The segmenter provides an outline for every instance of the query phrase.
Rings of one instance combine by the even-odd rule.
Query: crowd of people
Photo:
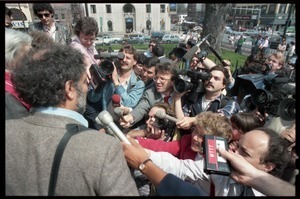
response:
[[[285,59],[280,52],[271,54],[265,52],[249,56],[243,68],[232,74],[229,60],[219,65],[201,54],[200,49],[187,60],[181,58],[198,43],[190,39],[185,45],[176,47],[169,55],[165,54],[163,46],[155,40],[150,40],[148,52],[141,53],[130,44],[123,44],[116,59],[107,58],[95,48],[94,44],[99,28],[94,17],[86,17],[79,19],[74,28],[75,37],[71,39],[70,34],[65,27],[53,21],[54,11],[50,3],[33,3],[33,9],[40,22],[31,24],[28,33],[12,29],[10,25],[11,12],[6,12],[5,35],[5,164],[5,194],[11,196],[45,196],[49,195],[62,196],[295,196],[297,169],[296,135],[295,118],[279,128],[271,126],[267,119],[282,119],[277,115],[264,114],[256,105],[246,106],[250,94],[244,92],[238,76],[252,73],[282,77],[288,77],[289,73],[285,66]],[[229,149],[217,148],[216,152],[230,163],[231,172],[229,176],[215,173],[207,173],[205,166],[206,161],[205,136],[215,136],[224,139]],[[98,120],[103,110],[113,116],[114,128]],[[128,138],[130,144],[116,139],[116,127]],[[264,44],[257,42],[257,49],[264,49]],[[61,159],[57,162],[58,153]]]

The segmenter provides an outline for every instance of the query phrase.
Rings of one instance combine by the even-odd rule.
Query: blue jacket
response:
[[[159,184],[156,188],[157,195],[160,196],[206,196],[206,195],[202,193],[200,189],[198,189],[190,183],[186,182],[172,174],[167,174]]]
[[[144,92],[145,85],[143,81],[137,76],[136,75],[133,70],[132,70],[127,89],[126,91],[123,86],[119,86],[115,88],[113,82],[111,81],[106,84],[103,90],[103,94],[102,103],[104,110],[106,110],[113,94],[117,94],[120,95],[121,99],[121,104],[124,106],[134,108],[138,103]]]

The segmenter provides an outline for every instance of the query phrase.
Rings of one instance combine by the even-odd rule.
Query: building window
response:
[[[165,23],[164,19],[161,19],[160,24],[160,30],[163,30],[161,31],[165,30]]]
[[[284,14],[286,9],[286,4],[281,4],[279,9],[279,13]]]
[[[277,7],[273,4],[271,4],[270,3],[269,8],[268,14],[275,14],[275,7]]]
[[[146,13],[151,13],[151,5],[149,4],[147,5],[146,6]]]
[[[146,22],[146,28],[147,30],[151,30],[151,22],[152,21],[148,20]]]
[[[267,5],[262,5],[261,8],[261,14],[268,14],[266,13],[267,9]]]
[[[247,14],[252,14],[253,8],[253,6],[248,6],[247,9]]]
[[[108,31],[113,31],[112,21],[109,20],[107,23],[108,29]]]
[[[95,14],[96,12],[96,5],[90,5],[91,13]]]
[[[106,13],[112,13],[111,10],[111,5],[106,5]]]
[[[165,13],[165,5],[161,4],[160,7],[160,11],[161,13]]]
[[[55,14],[54,17],[57,21],[59,19],[58,14]]]
[[[241,10],[241,14],[246,14],[246,6],[243,6]]]
[[[63,12],[61,15],[62,20],[63,19],[65,19],[65,14]]]

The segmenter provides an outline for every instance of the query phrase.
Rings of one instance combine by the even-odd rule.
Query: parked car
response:
[[[181,40],[179,36],[174,34],[165,34],[162,39],[162,42],[165,43],[174,43],[178,44]]]
[[[260,33],[256,30],[254,29],[247,29],[247,30],[242,33],[247,36],[254,37]]]
[[[230,28],[232,27],[226,26],[225,29],[225,34],[232,34],[233,32],[234,31]]]
[[[295,37],[295,26],[289,26],[291,27],[287,27],[286,34],[286,36],[293,37]],[[283,35],[284,29],[284,27],[278,30],[279,31],[274,31],[273,35],[274,34],[276,34]]]
[[[99,45],[103,45],[103,41],[102,37],[96,37],[95,41],[94,42],[96,46]]]
[[[152,39],[161,40],[165,34],[165,32],[153,31],[152,30],[150,38]]]
[[[145,39],[143,35],[138,33],[134,34],[136,33],[132,34],[125,34],[123,38],[123,43],[138,44],[143,44],[145,41]]]
[[[149,35],[143,35],[144,37],[145,42],[150,42],[151,38]]]
[[[277,49],[279,43],[281,43],[282,39],[283,38],[279,35],[272,35],[274,36],[269,38],[270,44],[270,48],[273,49]],[[288,50],[291,40],[292,41],[296,42],[295,41],[295,37],[291,37],[287,36],[286,39],[286,43],[287,45],[286,50]]]

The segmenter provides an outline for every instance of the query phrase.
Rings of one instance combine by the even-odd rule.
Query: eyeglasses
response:
[[[150,43],[149,47],[153,46],[152,47],[155,45],[151,44]]]
[[[153,79],[156,83],[159,79],[161,82],[162,83],[167,82],[165,81],[172,79],[170,78],[166,78],[158,77],[154,77]]]
[[[43,16],[47,18],[50,16],[50,13],[46,13],[42,14],[37,14],[38,18],[43,18]]]

